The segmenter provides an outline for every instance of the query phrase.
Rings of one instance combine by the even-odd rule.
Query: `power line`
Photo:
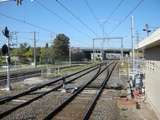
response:
[[[78,21],[83,25],[90,31],[95,35],[97,36],[97,33],[92,29],[85,23],[77,16],[68,8],[63,4],[59,1],[57,0],[56,0],[59,5],[61,6],[69,13]]]
[[[119,26],[124,22],[125,22],[128,17],[141,5],[144,0],[140,0],[134,8],[124,17],[125,18],[121,20],[115,27],[109,34],[111,34],[118,29]]]
[[[65,23],[69,25],[70,26],[71,26],[77,31],[89,37],[90,37],[88,34],[84,33],[78,29],[69,22],[55,12],[47,7],[43,4],[37,0],[35,0],[36,3],[47,11],[54,15],[64,22]]]
[[[105,22],[104,20],[104,24],[107,23],[108,23],[108,22],[112,17],[114,14],[122,4],[125,0],[120,0],[120,1],[110,14],[106,20]]]
[[[29,25],[33,27],[38,28],[44,31],[49,32],[53,32],[45,28],[31,23],[21,19],[15,17],[9,16],[5,14],[0,12],[0,16],[2,16],[9,19],[22,23]],[[56,34],[55,31],[54,33]]]
[[[101,26],[99,22],[99,20],[97,16],[95,14],[93,10],[89,4],[90,3],[86,0],[84,0],[85,3],[93,17],[99,26]]]

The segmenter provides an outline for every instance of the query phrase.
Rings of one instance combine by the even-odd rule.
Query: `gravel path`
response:
[[[120,117],[119,110],[118,105],[117,107],[117,102],[115,98],[118,96],[119,96],[119,91],[111,90],[104,90],[100,98],[97,103],[95,108],[90,118],[90,120],[119,120],[118,118]]]

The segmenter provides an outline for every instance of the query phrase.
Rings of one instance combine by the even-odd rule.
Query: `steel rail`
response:
[[[29,71],[30,70],[24,71],[19,72],[21,71],[13,71],[10,76],[13,77],[19,75],[29,74],[34,73],[40,73],[42,71],[40,69],[32,70],[32,69]],[[6,77],[6,74],[1,73],[3,74],[1,75],[0,76],[0,80],[3,79],[7,78]]]
[[[0,114],[0,119],[4,118],[5,117],[18,109],[30,104],[31,103],[37,100],[50,93],[53,91],[54,91],[62,87],[64,85],[62,84],[60,85],[59,85],[46,92],[45,92],[38,96],[29,100],[28,101],[21,104],[6,111]],[[78,76],[77,77],[70,80],[66,82],[66,84],[70,83],[83,76],[99,68],[97,66],[96,68],[92,68],[92,69]]]
[[[39,71],[31,73],[20,74],[16,74],[13,76],[14,75],[10,76],[10,80],[12,80],[14,82],[21,81],[25,79],[25,78],[29,78],[39,76],[41,76],[41,72]],[[5,85],[6,81],[6,76],[2,77],[0,79],[0,86],[1,86]]]
[[[0,105],[10,101],[17,98],[24,96],[32,92],[42,88],[50,85],[59,81],[70,77],[80,73],[86,71],[99,65],[100,64],[96,65],[86,68],[82,70],[68,75],[63,77],[61,77],[51,82],[49,82],[45,84],[36,86],[36,87],[30,89],[20,93],[13,96],[7,96],[6,99],[4,99],[0,100]]]
[[[23,72],[19,72],[19,69],[18,71],[13,71],[10,76],[13,80],[14,79],[18,77],[30,75],[35,74],[41,74],[41,70],[44,70],[46,68],[38,68],[34,69],[30,69],[32,70],[26,69],[26,70],[25,72],[23,68],[22,71]],[[0,82],[7,79],[7,75],[5,74],[1,75],[0,76]],[[74,65],[72,66],[63,66],[59,67],[59,69],[63,69],[71,67],[75,67],[79,65]],[[50,69],[58,70],[57,69],[56,67],[55,67],[51,68]],[[19,73],[15,73],[17,72]]]
[[[90,84],[101,74],[112,64],[114,63],[110,63],[110,64],[106,66],[102,71],[101,68],[101,64],[100,67],[97,73],[94,75],[92,79],[87,82],[86,84],[81,87],[74,93],[72,95],[59,105],[51,112],[42,120],[50,120],[51,119],[58,113],[62,110],[63,110],[63,108],[69,104],[77,95],[81,92]]]
[[[94,98],[92,100],[84,113],[82,120],[88,120],[90,117],[97,103],[97,102],[101,95],[106,85],[109,80],[111,75],[115,68],[117,64],[116,62],[115,64],[110,72],[108,71],[107,70],[108,74],[107,74],[105,79],[101,85],[101,87],[97,90],[96,95],[95,97],[94,95]]]

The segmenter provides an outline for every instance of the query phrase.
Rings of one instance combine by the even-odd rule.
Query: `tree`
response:
[[[53,54],[53,48],[50,48],[47,42],[44,48],[43,46],[40,51],[40,62],[41,64],[45,64],[54,63],[53,61],[52,63],[53,56],[52,58]],[[51,55],[51,53],[52,53],[52,54]]]
[[[11,54],[9,55],[13,56],[17,56],[18,52],[18,48],[10,48],[10,52]]]
[[[31,46],[26,43],[22,43],[21,45],[20,43],[20,47],[17,52],[19,52],[17,54],[19,58],[22,63],[30,63],[33,57],[33,52],[31,51],[33,51],[31,47],[29,47]]]
[[[55,60],[67,60],[69,55],[69,37],[68,37],[64,34],[58,34],[54,40],[53,45],[53,56]]]
[[[21,57],[26,57],[25,54],[26,52],[30,50],[31,47],[26,43],[21,43],[18,51],[18,56]]]

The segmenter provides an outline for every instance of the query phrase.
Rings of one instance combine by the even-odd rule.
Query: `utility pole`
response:
[[[123,60],[123,38],[121,38],[121,63]]]
[[[136,47],[138,47],[139,39],[139,34],[140,33],[136,32]],[[136,56],[138,60],[139,55],[138,54],[138,50],[136,50]]]
[[[131,34],[132,48],[132,72],[134,72],[134,18],[135,17],[131,16]]]
[[[20,33],[15,31],[11,33],[11,39],[16,41],[14,42],[16,43],[14,43],[11,45],[16,47],[14,48],[17,49],[18,49],[17,45],[18,47],[18,35],[16,34]],[[16,57],[15,61],[14,70],[18,69],[17,68],[17,53],[18,55],[17,50],[16,51]]]
[[[33,32],[33,36],[34,44],[34,63],[35,69],[37,67],[36,58],[36,32]]]
[[[140,65],[139,57],[139,53],[137,49],[136,52],[136,65],[137,67],[135,68],[140,69],[139,67]],[[140,33],[136,32],[136,45],[138,48],[139,38],[139,34]],[[138,70],[138,72],[139,72],[139,71]]]
[[[104,50],[105,38],[104,39],[105,35],[104,31],[105,33],[104,26],[105,24],[103,22],[102,29],[103,34],[102,47],[102,53],[101,51],[102,57],[102,63],[104,60]]]
[[[10,60],[11,62],[10,57],[10,37],[8,38],[7,39],[8,53],[8,55],[6,56],[7,70],[7,85],[6,90],[10,91],[11,89],[10,76]]]
[[[54,43],[54,38],[53,40],[54,37],[52,31],[50,34],[50,41],[51,47]],[[51,59],[51,63],[53,63],[53,59]],[[47,67],[48,69],[48,65],[47,63]]]
[[[105,38],[105,21],[103,21],[102,24],[102,39],[103,37],[102,41],[101,50],[102,58],[102,62],[103,62],[105,54],[104,56],[104,50]]]
[[[95,48],[94,43],[94,38],[93,41],[93,62],[95,62],[95,54],[94,56],[95,52]]]
[[[48,51],[48,43],[46,43],[45,48],[45,64],[48,65],[48,54],[49,56]]]
[[[70,67],[72,63],[71,62],[71,46],[69,46],[69,65]]]

